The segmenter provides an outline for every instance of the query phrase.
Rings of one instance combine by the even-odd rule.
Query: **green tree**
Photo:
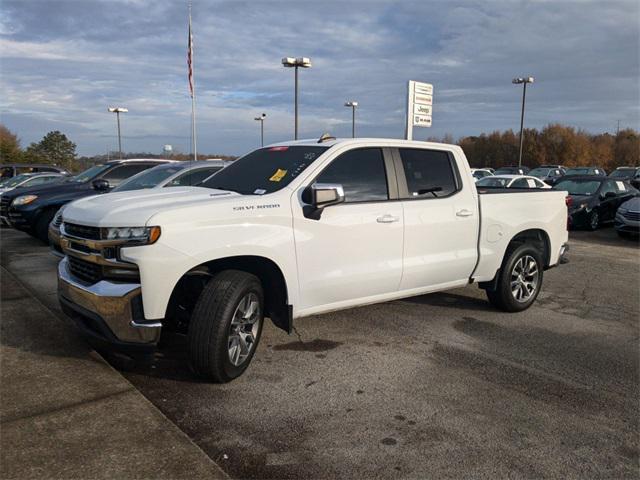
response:
[[[58,131],[53,131],[46,134],[38,144],[33,143],[25,150],[25,156],[30,162],[49,163],[54,164],[69,170],[73,168],[76,155],[76,144],[68,139],[65,134]]]
[[[22,153],[20,147],[20,142],[17,136],[8,129],[4,125],[0,124],[0,163],[17,163],[22,161]]]

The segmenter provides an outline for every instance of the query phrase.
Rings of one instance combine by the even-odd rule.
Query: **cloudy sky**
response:
[[[412,79],[435,84],[433,128],[416,129],[416,139],[453,133],[454,137],[519,127],[521,88],[510,84],[514,76],[533,75],[537,81],[527,92],[526,125],[540,127],[552,122],[561,122],[593,132],[614,131],[619,120],[622,127],[640,128],[639,37],[640,1],[629,1],[424,1],[239,1],[193,0],[199,152],[240,154],[259,145],[259,124],[252,118],[266,112],[265,133],[267,143],[293,137],[293,72],[279,65],[282,56],[309,56],[314,68],[301,71],[300,137],[317,137],[325,131],[338,136],[350,136],[350,112],[342,103],[351,98],[359,101],[358,136],[402,137],[404,129],[406,81]],[[106,106],[118,105],[130,108],[123,118],[123,146],[125,150],[159,152],[164,144],[173,144],[174,150],[189,152],[190,132],[190,102],[186,76],[187,0],[19,0],[2,0],[0,15],[0,110],[2,123],[20,136],[24,147],[54,129],[63,131],[78,144],[79,154],[94,154],[117,149],[115,119]]]

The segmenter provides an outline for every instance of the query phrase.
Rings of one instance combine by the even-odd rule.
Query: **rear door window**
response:
[[[528,179],[522,178],[515,180],[510,186],[510,188],[531,188],[531,186],[528,181]],[[535,187],[535,184],[532,186]]]
[[[365,148],[350,150],[335,159],[322,172],[316,179],[315,183],[341,184],[344,190],[346,203],[383,201],[388,200],[389,196],[385,163],[381,148]]]
[[[444,197],[454,194],[458,189],[457,175],[454,170],[454,166],[448,153],[444,151],[421,149],[414,149],[400,148],[399,152],[407,184],[408,198],[425,198]]]

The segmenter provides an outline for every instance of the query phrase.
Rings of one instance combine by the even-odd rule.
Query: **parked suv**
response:
[[[31,187],[16,190],[3,194],[0,200],[0,216],[6,218],[11,226],[19,230],[24,231],[48,244],[48,226],[58,209],[69,202],[86,196],[108,192],[124,180],[144,170],[169,161],[153,159],[130,159],[113,161],[92,167],[77,175],[63,182],[50,185]]]
[[[630,184],[636,188],[640,188],[640,167],[617,167],[608,177],[622,180],[628,180]]]

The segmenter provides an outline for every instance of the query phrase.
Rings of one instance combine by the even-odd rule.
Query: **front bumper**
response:
[[[61,246],[60,237],[60,229],[51,224],[48,230],[48,235],[50,250],[52,254],[60,258],[64,258],[64,253]]]
[[[620,213],[617,213],[615,217],[614,224],[616,230],[623,233],[635,234],[636,235],[640,234],[640,221],[629,219],[625,217]]]
[[[153,351],[159,340],[162,326],[160,321],[145,321],[142,307],[141,284],[114,282],[103,280],[91,285],[73,277],[68,268],[68,261],[66,257],[60,261],[58,268],[58,297],[63,311],[73,318],[80,329],[97,347],[129,353],[144,353]]]

